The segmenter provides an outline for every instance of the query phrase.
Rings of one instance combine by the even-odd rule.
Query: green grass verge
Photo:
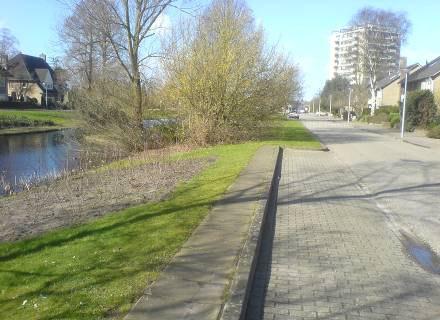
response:
[[[154,280],[191,234],[196,227],[207,214],[212,206],[233,182],[242,169],[246,166],[257,149],[264,144],[282,145],[287,147],[320,148],[320,143],[297,121],[278,121],[261,141],[232,145],[223,145],[177,154],[178,158],[215,157],[217,161],[191,180],[178,186],[168,200],[139,206],[111,214],[81,226],[54,231],[36,238],[13,243],[0,244],[0,319],[97,319],[109,316],[120,318],[130,309],[133,302],[141,295],[147,284]]]
[[[61,128],[74,127],[78,127],[79,121],[74,111],[49,110],[29,109],[24,110],[12,109],[0,109],[0,119],[11,119],[18,120],[22,119],[26,121],[34,121],[42,123],[47,122],[53,123],[53,127]],[[36,130],[41,131],[45,130],[46,127],[48,131],[49,130],[53,129],[52,126],[42,126],[40,127],[29,127],[15,128],[1,129],[0,134],[5,134],[31,132]]]

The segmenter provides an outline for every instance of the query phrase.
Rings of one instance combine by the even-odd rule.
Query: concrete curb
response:
[[[256,268],[263,235],[264,227],[266,223],[268,215],[276,210],[278,191],[278,186],[281,172],[281,168],[283,153],[283,149],[279,148],[273,173],[271,179],[271,183],[266,186],[263,192],[250,227],[248,235],[240,254],[229,293],[221,312],[220,317],[221,320],[240,320],[245,318],[248,303]]]
[[[218,320],[226,309],[230,311],[229,307],[246,301],[239,297],[240,288],[244,288],[245,295],[242,297],[247,299],[250,275],[255,268],[258,241],[269,198],[274,186],[278,186],[278,179],[274,179],[274,172],[278,172],[281,156],[280,147],[264,146],[259,149],[246,167],[226,192],[223,198],[216,203],[209,213],[154,283],[148,287],[124,319],[129,320]]]

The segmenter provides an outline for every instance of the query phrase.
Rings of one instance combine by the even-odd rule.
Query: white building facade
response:
[[[380,72],[383,76],[397,73],[399,69],[400,47],[400,39],[399,34],[386,29],[372,26],[352,27],[333,32],[330,41],[330,60],[329,79],[332,79],[339,75],[348,79],[351,84],[360,83],[367,81],[364,69],[363,60],[365,50],[370,50],[370,53],[380,52]]]

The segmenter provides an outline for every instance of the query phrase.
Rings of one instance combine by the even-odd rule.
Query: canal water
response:
[[[73,138],[74,130],[63,130],[40,133],[32,133],[0,136],[0,186],[7,184],[18,186],[24,182],[29,182],[43,179],[51,176],[55,176],[66,170],[70,170],[78,167],[78,147]],[[4,190],[0,190],[0,194],[4,192]]]

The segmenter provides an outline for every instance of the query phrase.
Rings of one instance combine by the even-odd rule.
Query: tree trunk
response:
[[[138,132],[136,135],[139,139],[136,148],[139,151],[143,151],[145,147],[144,145],[145,139],[145,132],[143,124],[143,116],[142,99],[143,101],[142,93],[142,89],[141,84],[140,77],[132,78],[132,90],[134,99],[133,103],[135,123],[135,127],[132,129]]]
[[[371,116],[374,116],[376,110],[377,100],[377,95],[376,90],[372,89],[372,91],[370,88],[372,97],[373,102],[372,100],[371,111]]]
[[[134,103],[135,117],[137,124],[140,128],[143,128],[143,120],[142,95],[142,91],[141,82],[139,78],[135,79],[134,79],[132,84],[134,89],[135,98]]]
[[[92,87],[93,80],[93,50],[94,50],[92,41],[91,40],[89,44],[88,61],[88,72],[87,76],[88,86],[88,91],[91,91]]]

